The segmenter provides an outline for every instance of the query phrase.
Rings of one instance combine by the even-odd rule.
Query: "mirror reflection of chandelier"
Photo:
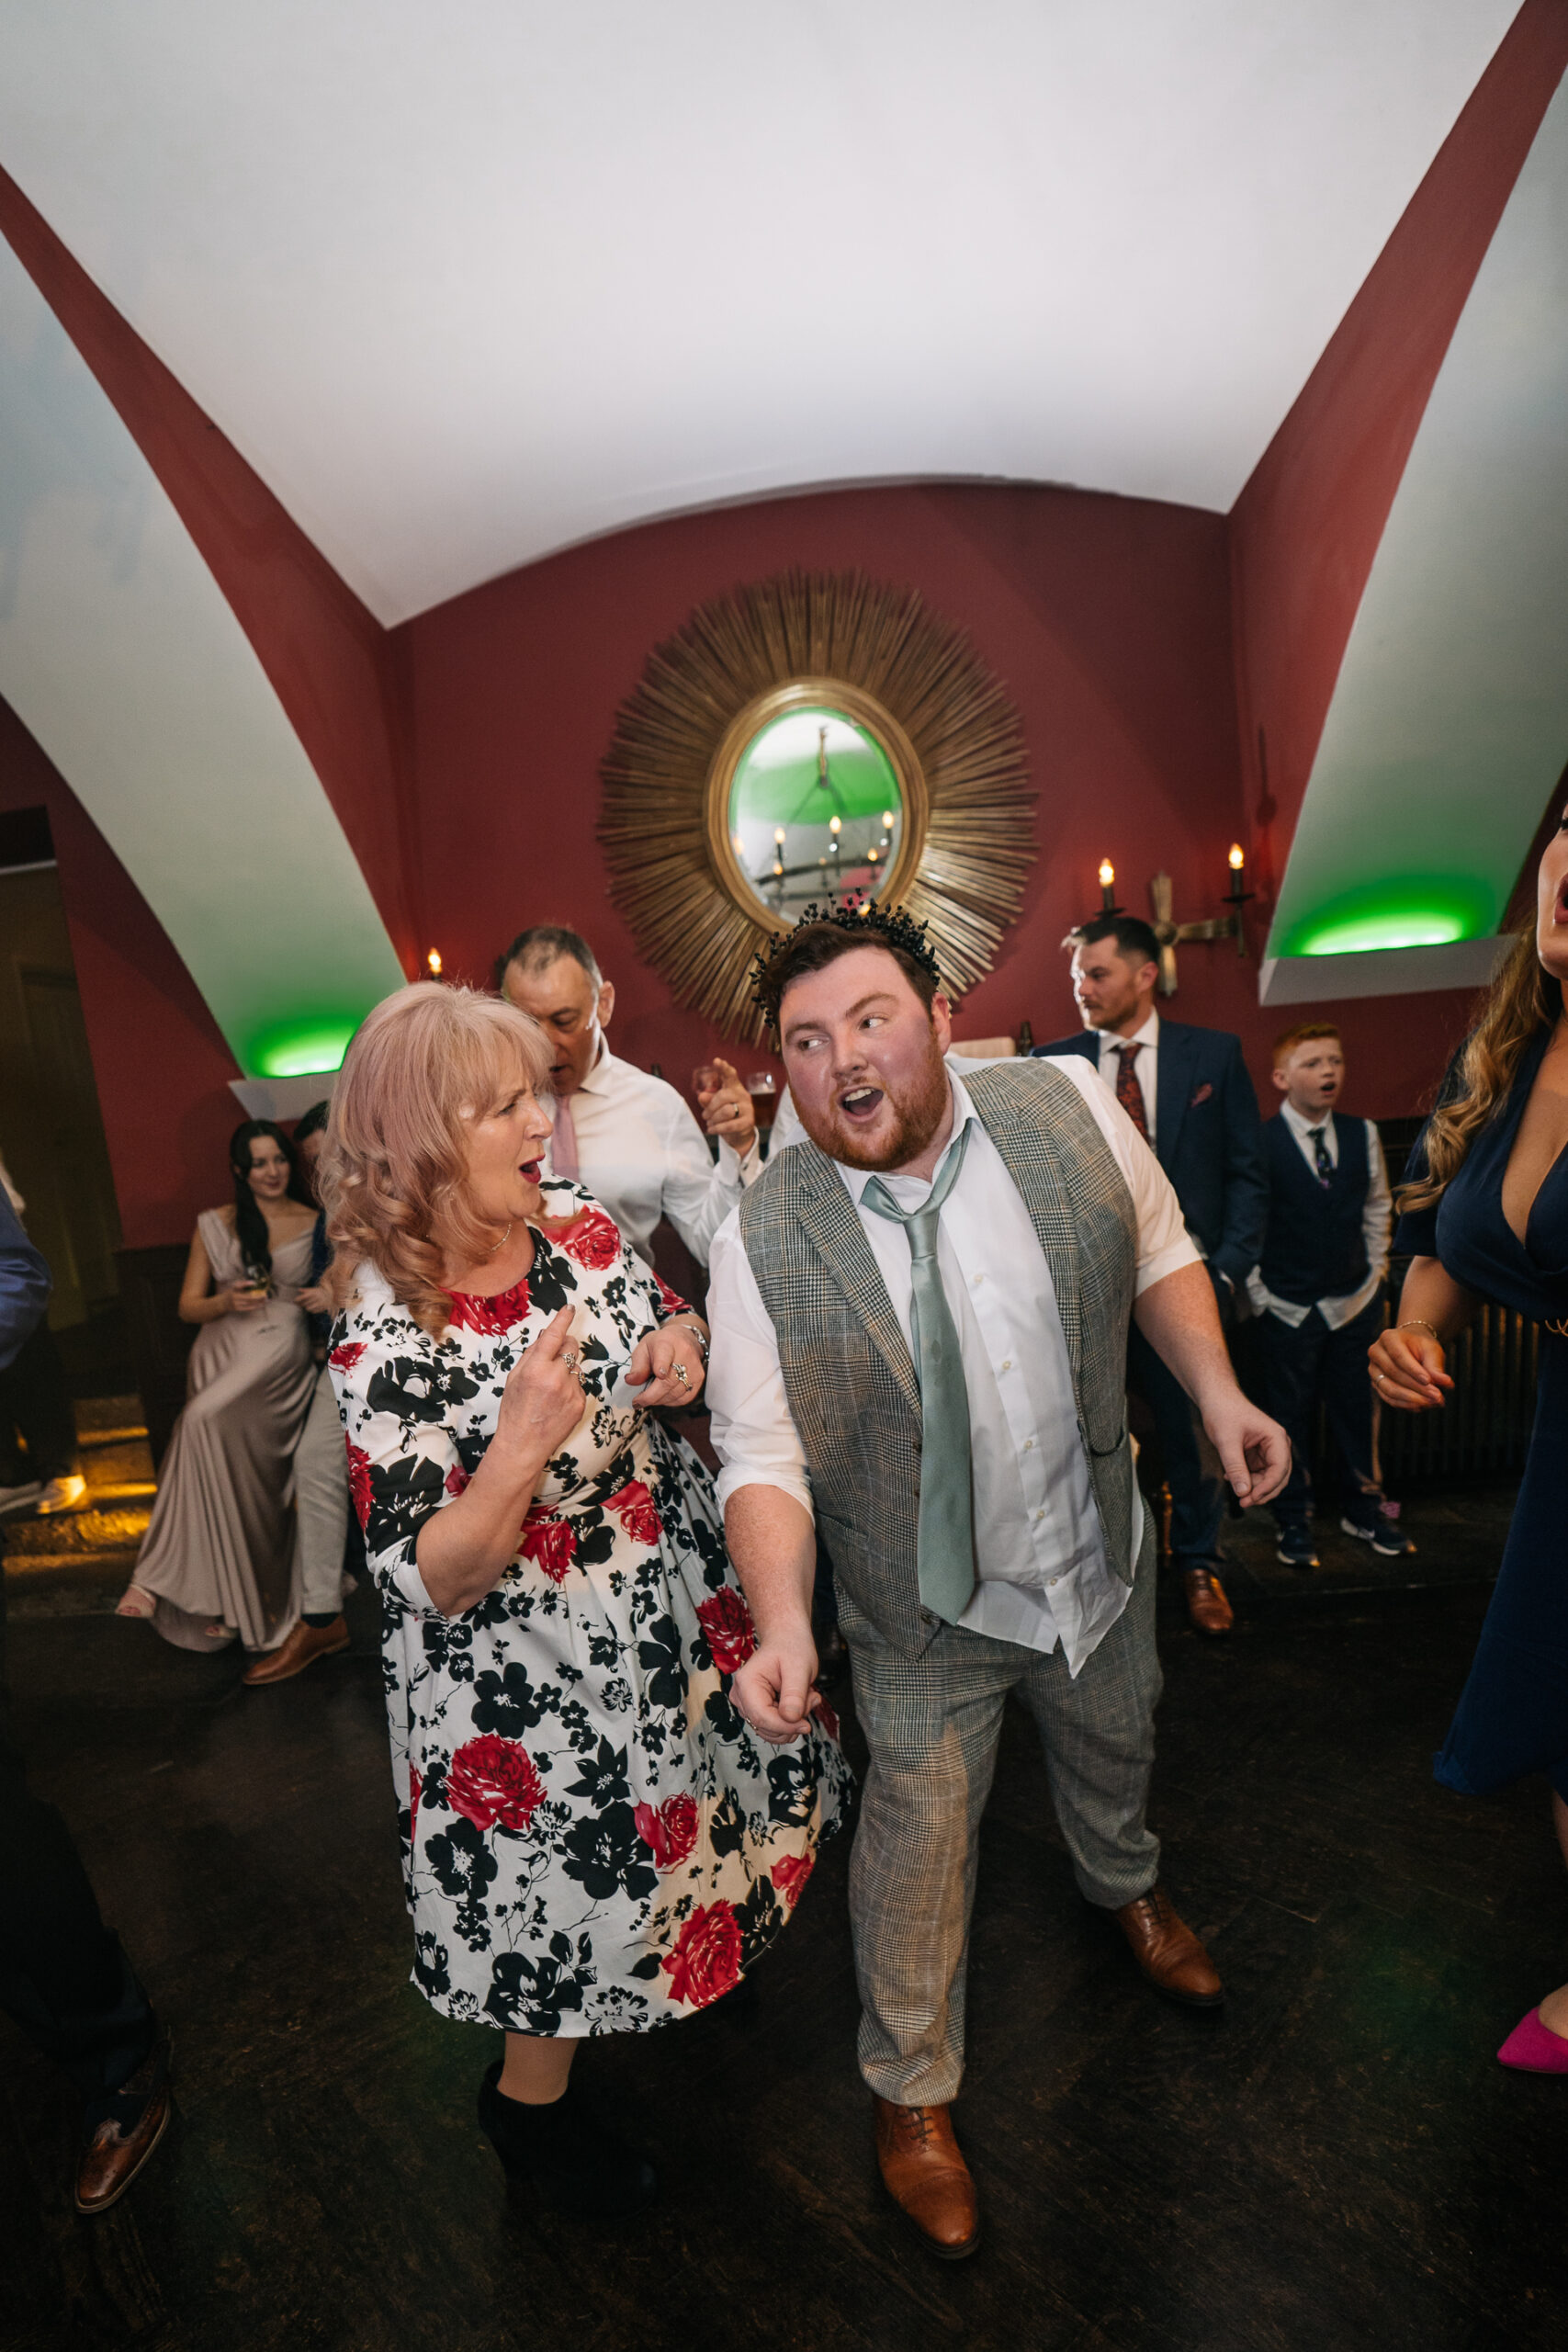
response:
[[[736,766],[730,795],[730,836],[741,873],[761,906],[788,922],[810,900],[838,901],[875,894],[897,855],[904,826],[903,793],[894,766],[874,734],[841,711],[818,707],[794,709],[767,720],[746,747]]]

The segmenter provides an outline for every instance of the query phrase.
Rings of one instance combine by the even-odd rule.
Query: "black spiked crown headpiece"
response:
[[[751,997],[770,1026],[776,1026],[778,986],[774,967],[801,932],[810,926],[828,925],[901,952],[926,971],[938,988],[942,984],[937,960],[927,936],[927,923],[913,919],[903,907],[886,910],[872,898],[844,902],[807,903],[791,931],[775,935],[758,954],[751,967]]]

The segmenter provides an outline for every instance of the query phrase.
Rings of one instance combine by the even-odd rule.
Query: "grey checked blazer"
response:
[[[741,1240],[777,1336],[785,1392],[807,1461],[821,1533],[831,1555],[850,1638],[858,1614],[899,1653],[920,1656],[942,1623],[919,1603],[916,1567],[921,1417],[918,1383],[906,1340],[852,1202],[832,1161],[807,1138],[772,1162],[739,1206]],[[1136,1266],[1136,1223],[1132,1195],[1078,1087],[1043,1063],[1022,1061],[980,1068],[963,1083],[1028,1209],[1053,1280],[1072,1372],[1078,1422],[1112,1572],[1128,1581],[1134,1466],[1125,1418],[1125,1353]]]

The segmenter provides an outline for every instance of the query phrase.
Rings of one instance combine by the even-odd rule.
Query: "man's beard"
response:
[[[795,1106],[805,1130],[818,1148],[838,1161],[859,1170],[882,1173],[895,1171],[919,1157],[931,1141],[950,1109],[952,1098],[949,1073],[940,1054],[933,1054],[930,1064],[907,1093],[897,1094],[884,1081],[883,1091],[895,1121],[890,1140],[874,1148],[864,1142],[852,1124],[842,1120],[835,1103],[830,1102],[826,1116],[819,1120],[797,1101]]]

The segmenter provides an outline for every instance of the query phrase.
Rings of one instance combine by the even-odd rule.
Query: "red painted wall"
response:
[[[1358,606],[1422,415],[1470,289],[1568,59],[1568,0],[1527,0],[1301,394],[1243,492],[1231,517],[1238,716],[1249,830],[1263,906],[1271,907]]]
[[[164,930],[98,830],[13,710],[0,700],[0,808],[47,808],[126,1246],[137,1247],[188,1238],[197,1210],[228,1197],[227,1141],[242,1114],[227,1082],[239,1072],[202,998]]]
[[[1198,511],[1051,489],[921,486],[790,498],[646,526],[511,574],[404,626],[388,650],[407,678],[412,746],[411,843],[429,925],[417,946],[440,948],[448,975],[487,981],[493,954],[529,922],[566,921],[592,937],[618,988],[617,1049],[682,1084],[719,1041],[638,959],[608,899],[595,833],[598,761],[649,651],[705,596],[791,565],[852,568],[919,588],[936,612],[966,628],[1020,706],[1035,791],[1038,862],[996,968],[962,1007],[961,1035],[1014,1034],[1026,1016],[1042,1042],[1076,1025],[1060,937],[1098,899],[1095,867],[1110,853],[1124,902],[1143,912],[1151,874],[1171,873],[1179,918],[1213,911],[1225,884],[1224,851],[1241,825],[1226,524]],[[197,1208],[220,1196],[234,1066],[175,952],[117,859],[25,729],[0,705],[0,806],[49,806],[128,1244],[183,1239]],[[1358,1106],[1381,1116],[1416,1109],[1463,1025],[1465,1000],[1444,995],[1341,1006]],[[1292,1017],[1258,1011],[1256,965],[1224,943],[1182,948],[1175,1017],[1238,1030],[1263,1089],[1271,1035]],[[367,812],[338,798],[350,840],[367,863]]]
[[[1038,801],[1038,854],[1022,915],[991,973],[963,1006],[961,1034],[1014,1034],[1026,1016],[1041,1043],[1077,1026],[1060,938],[1098,900],[1097,863],[1111,855],[1123,904],[1146,913],[1148,877],[1162,868],[1173,876],[1178,919],[1214,912],[1226,881],[1225,849],[1242,828],[1226,521],[1196,510],[1047,488],[918,486],[786,498],[648,526],[591,544],[494,582],[411,622],[397,633],[411,690],[424,903],[448,975],[487,979],[493,954],[527,922],[567,922],[592,938],[620,992],[615,1035],[620,1051],[682,1084],[717,1039],[642,966],[608,899],[595,834],[598,762],[649,651],[705,596],[791,566],[853,569],[919,588],[936,612],[964,628],[1019,703]],[[1410,1112],[1439,1074],[1464,1019],[1465,999],[1445,994],[1321,1009],[1345,1027],[1357,1104],[1377,1116]],[[1238,1030],[1263,1088],[1272,1036],[1296,1015],[1259,1011],[1257,964],[1223,943],[1182,948],[1173,1017]]]

